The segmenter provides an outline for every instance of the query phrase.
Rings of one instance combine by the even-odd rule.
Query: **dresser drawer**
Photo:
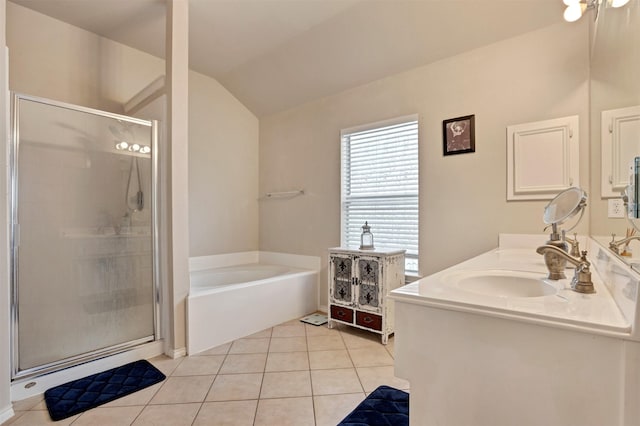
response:
[[[356,324],[360,326],[369,328],[374,330],[381,331],[382,329],[382,316],[366,312],[356,311]]]
[[[353,310],[345,307],[335,305],[331,305],[330,308],[331,318],[334,319],[350,323],[353,323]]]

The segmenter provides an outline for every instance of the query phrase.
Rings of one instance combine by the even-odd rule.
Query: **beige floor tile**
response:
[[[300,398],[268,399],[259,400],[255,420],[255,426],[314,426],[315,422],[314,417],[313,402],[311,397],[304,397]]]
[[[381,337],[380,335],[362,330],[350,329],[350,330],[341,332],[342,337],[347,348],[350,349],[366,349],[371,348],[384,347],[381,342]]]
[[[299,318],[297,318],[287,321],[283,323],[279,324],[279,326],[292,326],[304,324],[300,322],[300,318],[301,318],[308,315],[304,315]]]
[[[363,389],[355,369],[350,367],[349,369],[315,370],[311,372],[311,376],[313,395],[324,395],[348,393],[354,393],[363,392]]]
[[[272,352],[268,354],[265,372],[287,371],[309,370],[309,358],[307,352]]]
[[[225,355],[207,355],[209,356],[186,357],[177,367],[172,374],[172,376],[187,376],[210,375],[216,375],[225,358]]]
[[[346,349],[340,333],[328,335],[320,336],[311,336],[307,337],[307,343],[309,352],[310,351],[341,350],[342,349]]]
[[[17,401],[12,402],[12,406],[14,411],[25,411],[33,409],[37,405],[43,402],[45,396],[41,395],[37,395],[32,397]]]
[[[103,406],[92,409],[81,414],[79,418],[72,423],[75,425],[86,426],[88,425],[103,426],[103,425],[116,426],[120,425],[125,426],[129,426],[133,422],[143,409],[145,406],[115,407],[105,407]]]
[[[261,353],[265,353],[269,351],[269,346],[270,338],[242,338],[234,341],[229,351],[229,354]]]
[[[2,426],[7,426],[15,424],[15,422],[17,422],[20,417],[26,413],[25,411],[15,411],[14,409],[14,415],[3,423],[2,424],[1,422]]]
[[[227,356],[218,374],[252,373],[261,373],[264,371],[267,354],[231,354]]]
[[[393,359],[386,349],[382,345],[377,347],[359,349],[350,349],[348,350],[354,365],[358,367],[388,366],[394,363]]]
[[[253,426],[258,400],[248,401],[207,402],[206,402],[205,402],[199,412],[194,422],[194,426]]]
[[[259,398],[263,375],[262,373],[251,373],[247,374],[218,375],[215,379],[213,384],[205,400],[208,401],[222,401],[245,400],[257,399]]]
[[[211,375],[207,376],[195,376],[173,377],[167,378],[162,386],[150,401],[150,404],[171,404],[197,402],[203,402],[215,377],[216,376]]]
[[[345,368],[352,368],[353,364],[347,350],[341,349],[343,350],[317,351],[308,352],[311,370]]]
[[[293,372],[272,372],[264,374],[260,398],[284,398],[289,397],[312,396],[311,383],[309,371],[295,371]]]
[[[394,366],[384,366],[382,367],[362,367],[356,369],[361,382],[366,393],[367,392],[371,392],[381,385],[387,385],[398,389],[405,390],[409,389],[409,382],[394,376]]]
[[[292,352],[307,351],[307,342],[305,337],[273,337],[271,340],[271,344],[269,348],[269,352]]]
[[[390,338],[387,345],[386,344],[386,348],[390,355],[393,357],[395,356],[395,339],[391,338]]]
[[[77,419],[81,415],[77,415],[61,420],[55,422],[51,420],[48,411],[44,410],[36,410],[32,411],[27,411],[20,415],[16,420],[11,422],[11,426],[32,426],[49,425],[64,426],[69,425]]]
[[[313,325],[309,324],[305,324],[306,335],[309,336],[332,335],[330,334],[338,333],[338,329],[329,329],[326,324],[318,326]]]
[[[178,358],[173,359],[163,355],[147,360],[164,374],[167,376],[170,376],[177,366],[185,359],[184,357]]]
[[[47,410],[46,402],[44,400],[42,401],[31,409],[32,410]]]
[[[196,354],[190,354],[190,356],[212,355],[226,355],[228,352],[231,346],[232,342],[230,342],[225,344],[217,346],[213,348],[200,352]]]
[[[263,330],[245,337],[246,338],[270,338],[272,333],[272,328],[268,328],[264,330]]]
[[[335,426],[342,420],[361,402],[365,399],[365,394],[363,392],[350,394],[332,395],[313,396],[316,420],[316,426]]]
[[[165,425],[178,426],[188,426],[192,424],[202,404],[196,403],[188,404],[153,405],[144,407],[144,409],[132,425],[137,426],[161,426]]]
[[[298,322],[299,323],[288,325],[281,325],[273,327],[272,337],[303,337],[306,335],[305,330],[305,324]]]
[[[133,393],[121,398],[119,398],[102,406],[105,407],[113,407],[136,406],[143,406],[149,403],[149,402],[155,394],[160,388],[163,385],[164,381],[149,387]]]

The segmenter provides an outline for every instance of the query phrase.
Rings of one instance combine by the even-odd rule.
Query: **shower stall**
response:
[[[159,301],[157,248],[157,131],[156,122],[138,119],[30,96],[13,94],[12,116],[11,191],[11,250],[12,380],[27,379],[125,351],[159,339]]]

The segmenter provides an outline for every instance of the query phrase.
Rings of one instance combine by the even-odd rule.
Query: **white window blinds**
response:
[[[407,271],[418,272],[418,123],[414,116],[401,122],[362,130],[342,132],[342,246],[359,247],[363,223],[368,220],[376,248],[406,249]]]

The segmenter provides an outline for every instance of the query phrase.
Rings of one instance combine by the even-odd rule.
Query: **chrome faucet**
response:
[[[579,259],[568,254],[563,250],[551,245],[544,245],[537,248],[536,251],[538,254],[545,255],[545,263],[549,271],[549,279],[555,280],[558,275],[563,272],[564,266],[556,262],[550,261],[560,256],[576,266],[575,274],[571,282],[571,289],[577,292],[584,293],[596,293],[591,279],[590,264],[586,257],[588,251],[582,251]],[[548,254],[554,254],[554,256],[546,256]]]
[[[575,258],[580,258],[579,242],[577,238],[577,233],[574,233],[574,238],[572,239],[568,237],[566,237],[565,233],[564,229],[562,232],[562,236],[563,238],[571,247],[569,254]]]
[[[619,246],[620,246],[627,243],[632,240],[637,239],[635,240],[640,240],[640,235],[634,235],[623,239],[618,241],[615,241],[615,234],[612,234],[612,239],[610,243],[609,242],[609,247],[614,253],[619,254]]]

